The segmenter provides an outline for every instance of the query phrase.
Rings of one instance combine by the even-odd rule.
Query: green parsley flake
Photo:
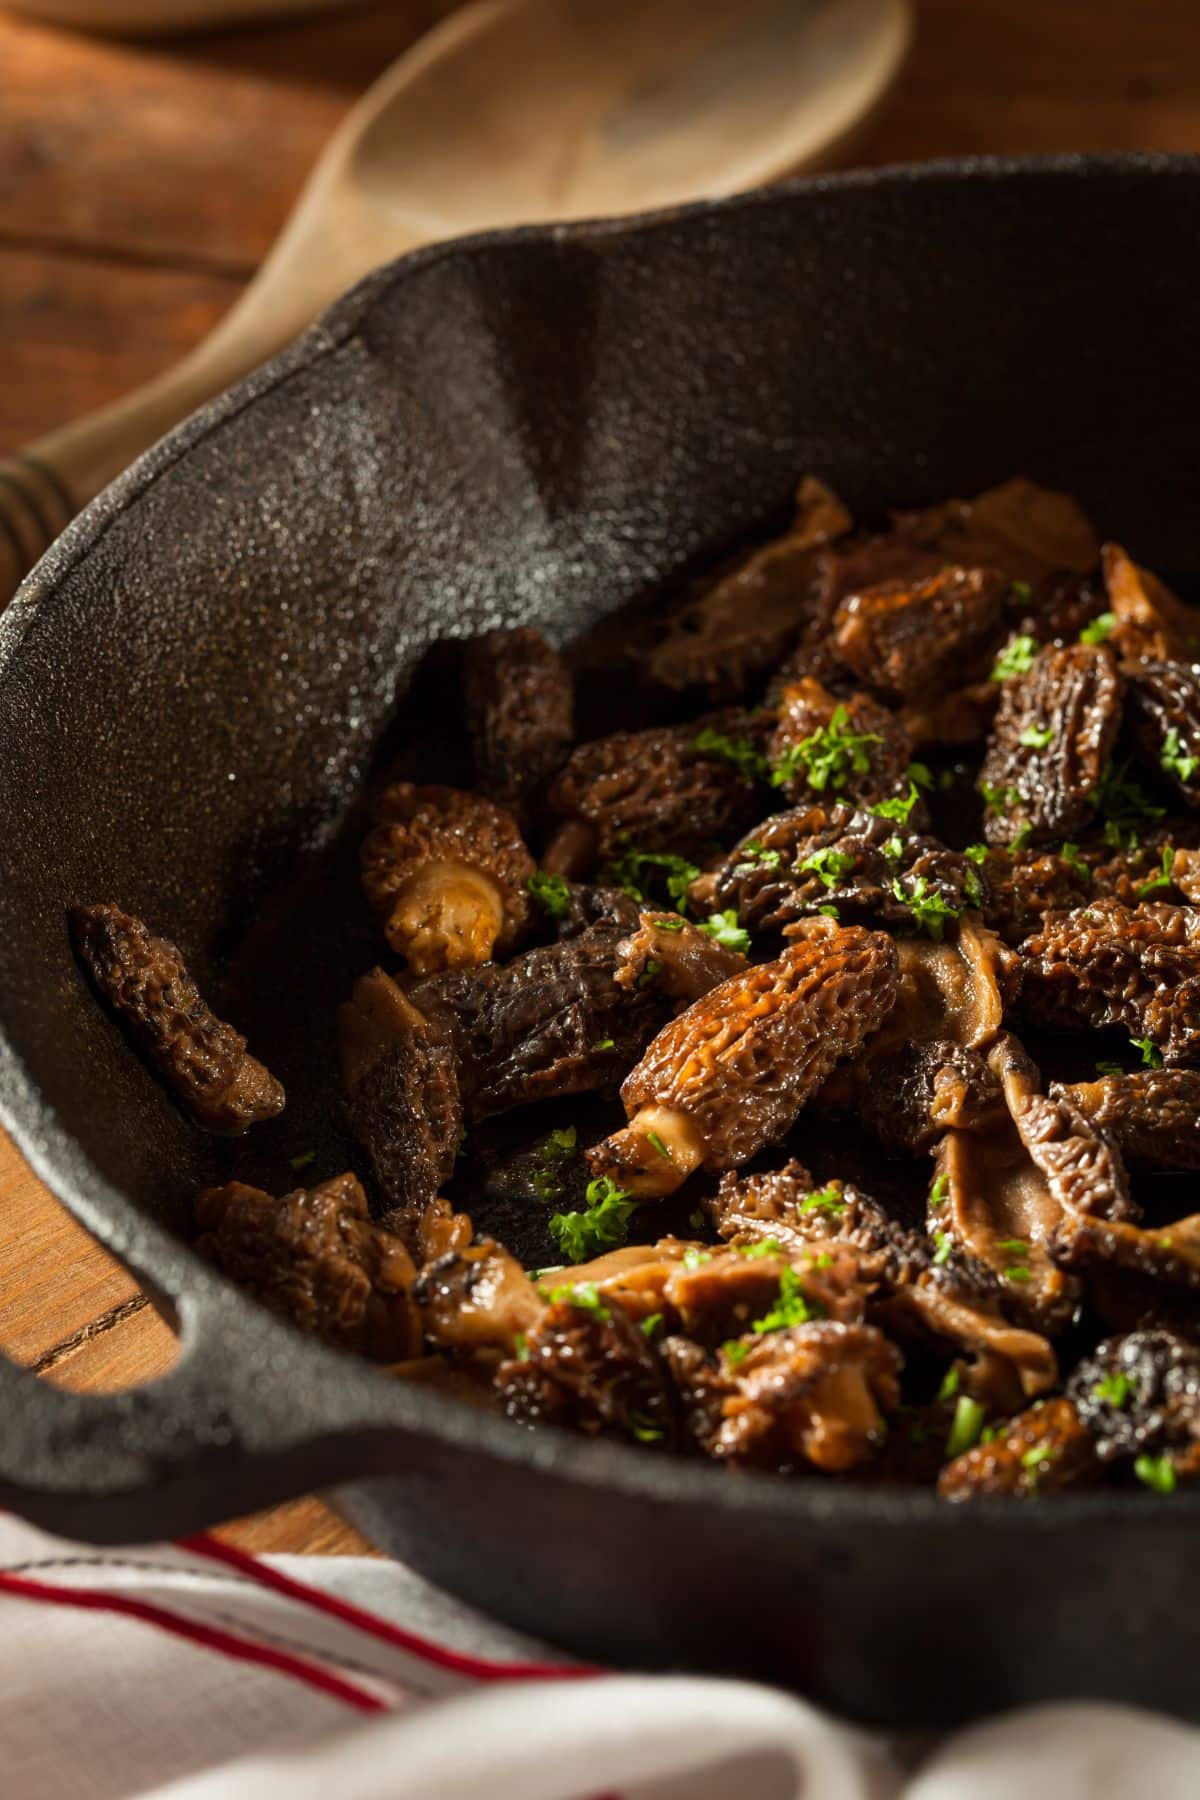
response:
[[[1173,727],[1166,732],[1160,758],[1161,766],[1165,772],[1175,775],[1180,782],[1185,784],[1190,781],[1200,763],[1200,759],[1183,751],[1181,747],[1177,729]]]
[[[1176,853],[1172,846],[1168,845],[1162,848],[1159,870],[1151,877],[1136,887],[1136,898],[1141,899],[1157,889],[1172,886],[1172,874]]]
[[[990,852],[988,846],[982,843],[974,843],[967,846],[963,851],[963,855],[974,864],[981,865],[986,861]]]
[[[822,1212],[839,1218],[846,1210],[847,1202],[835,1184],[830,1184],[823,1189],[807,1194],[799,1208],[800,1213]]]
[[[1058,853],[1061,859],[1073,870],[1085,880],[1090,881],[1093,877],[1092,870],[1082,857],[1078,845],[1072,842],[1063,842]]]
[[[664,1435],[663,1430],[655,1426],[653,1422],[647,1415],[633,1411],[630,1415],[630,1425],[635,1440],[640,1443],[649,1443],[661,1441]]]
[[[867,746],[883,742],[879,734],[857,733],[851,729],[849,712],[845,704],[838,704],[827,725],[787,748],[779,759],[771,776],[772,786],[783,787],[793,780],[802,780],[815,791],[822,792],[828,787],[838,791],[844,787],[850,774],[867,774],[871,768]]]
[[[820,905],[817,909],[818,914],[830,917],[835,920],[839,920],[840,916],[836,905],[828,903]]]
[[[933,1260],[934,1266],[942,1266],[948,1263],[953,1252],[953,1241],[948,1233],[935,1230],[931,1235],[937,1248]]]
[[[1136,1459],[1134,1465],[1134,1473],[1137,1479],[1161,1494],[1168,1494],[1174,1491],[1176,1486],[1176,1470],[1169,1456],[1165,1454],[1157,1456],[1143,1454]]]
[[[937,1394],[937,1400],[945,1401],[955,1397],[961,1384],[961,1369],[956,1365],[952,1365],[945,1375]]]
[[[933,888],[925,876],[907,878],[908,886],[904,884],[906,878],[895,878],[892,883],[893,894],[909,910],[915,926],[935,941],[941,942],[946,920],[958,920],[961,910],[950,905]]]
[[[1018,740],[1022,746],[1038,749],[1046,748],[1054,738],[1054,728],[1050,726],[1029,726],[1022,731]]]
[[[926,763],[918,761],[912,761],[907,766],[904,772],[905,778],[918,787],[927,790],[932,790],[934,783],[933,773]]]
[[[990,675],[991,682],[999,682],[1026,674],[1032,667],[1040,648],[1038,642],[1030,635],[1017,635],[1010,639],[996,659]]]
[[[549,1221],[549,1229],[560,1249],[570,1262],[578,1264],[589,1260],[596,1255],[625,1243],[629,1218],[638,1204],[606,1175],[590,1180],[585,1191],[586,1209],[554,1214]]]
[[[996,786],[980,782],[979,791],[984,801],[987,812],[998,815],[1002,814],[1006,808],[1017,803],[1019,796],[1016,789],[1011,786]]]
[[[743,1340],[737,1339],[729,1339],[722,1344],[722,1349],[729,1363],[733,1366],[737,1366],[745,1360],[749,1353],[750,1346]]]
[[[1104,612],[1080,629],[1079,642],[1086,645],[1094,646],[1104,643],[1111,635],[1117,623],[1116,616],[1113,612]]]
[[[650,960],[646,964],[637,982],[637,988],[642,989],[650,986],[661,972],[663,966],[661,962],[656,960]]]
[[[297,1173],[310,1166],[316,1161],[316,1150],[310,1150],[293,1157],[290,1161],[289,1165],[292,1170]]]
[[[795,869],[796,874],[814,873],[827,890],[837,886],[839,879],[855,867],[856,859],[853,855],[837,851],[830,846],[816,851],[804,860],[796,862]]]
[[[1155,1044],[1148,1038],[1130,1038],[1131,1046],[1140,1052],[1143,1066],[1150,1068],[1160,1068],[1163,1064],[1162,1054]]]
[[[675,933],[682,932],[689,921],[678,914],[673,915],[664,915],[653,920],[653,928],[660,932]]]
[[[737,1253],[743,1257],[750,1260],[760,1259],[765,1257],[784,1255],[783,1246],[774,1237],[769,1237],[751,1244],[735,1246]]]
[[[560,875],[538,870],[527,880],[528,891],[550,917],[563,917],[569,908],[571,896],[568,882]]]
[[[592,1053],[599,1053],[613,1050],[615,1047],[615,1043],[612,1037],[606,1037],[595,1041],[591,1047]]]
[[[1059,1453],[1057,1446],[1042,1444],[1031,1448],[1023,1453],[1020,1459],[1022,1468],[1028,1471],[1040,1472],[1050,1465],[1057,1457]]]
[[[622,849],[621,855],[606,866],[601,875],[601,881],[621,887],[639,902],[647,898],[643,888],[650,879],[661,883],[680,914],[686,911],[688,890],[700,873],[699,867],[685,858],[666,852],[642,852],[631,846]]]
[[[1124,1408],[1134,1390],[1134,1383],[1126,1373],[1118,1371],[1106,1376],[1094,1386],[1091,1392],[1093,1398],[1106,1402],[1118,1410]]]
[[[910,780],[907,795],[903,797],[896,796],[867,809],[875,816],[890,820],[903,825],[908,823],[913,810],[920,798],[917,785]]]
[[[646,1134],[648,1142],[660,1156],[669,1161],[674,1161],[671,1151],[657,1131],[651,1131]]]
[[[733,738],[706,727],[694,738],[694,748],[706,755],[729,762],[746,780],[754,781],[767,778],[769,769],[765,758],[748,737]]]
[[[948,1176],[943,1173],[937,1176],[931,1188],[928,1198],[928,1205],[930,1209],[937,1210],[945,1204],[949,1196],[949,1185]]]
[[[1032,824],[1027,822],[1020,826],[1011,840],[1009,847],[1010,851],[1017,852],[1026,848],[1032,837]]]
[[[691,1272],[713,1260],[712,1252],[698,1249],[689,1249],[682,1258],[683,1267]]]
[[[771,870],[779,869],[783,854],[778,849],[766,847],[760,840],[751,840],[739,847],[738,854],[742,859],[733,871],[736,876],[753,873],[756,867]]]
[[[952,1460],[975,1446],[979,1439],[985,1416],[983,1405],[966,1395],[960,1395],[957,1400],[953,1419],[945,1446],[945,1460]]]
[[[655,1312],[640,1322],[640,1330],[647,1339],[652,1339],[656,1331],[662,1322],[664,1315],[660,1312]]]
[[[517,1333],[514,1338],[514,1347],[517,1360],[524,1362],[529,1360],[530,1355],[526,1333]]]
[[[564,1303],[590,1314],[599,1322],[607,1322],[611,1317],[610,1309],[601,1301],[595,1282],[583,1282],[560,1286],[549,1293],[550,1304]]]
[[[1095,1064],[1096,1073],[1101,1076],[1119,1076],[1125,1073],[1124,1065],[1116,1061],[1100,1061]]]
[[[1159,821],[1165,816],[1166,808],[1153,803],[1138,780],[1130,774],[1130,764],[1127,760],[1119,768],[1110,760],[1105,766],[1098,786],[1092,798],[1097,815],[1105,821],[1104,840],[1114,848],[1135,849],[1139,842],[1137,826]]]
[[[805,1324],[820,1316],[819,1309],[809,1303],[804,1296],[799,1278],[791,1266],[785,1266],[780,1275],[778,1295],[775,1305],[760,1319],[752,1322],[752,1330],[758,1335]]]
[[[900,861],[904,854],[904,845],[899,836],[893,836],[885,842],[882,847],[884,856],[893,861]]]
[[[712,913],[698,928],[720,945],[743,954],[748,954],[751,940],[749,932],[740,925],[736,910],[731,909]]]

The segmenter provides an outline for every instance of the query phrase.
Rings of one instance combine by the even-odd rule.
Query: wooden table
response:
[[[352,98],[435,17],[449,9],[449,0],[395,0],[355,12],[168,45],[120,46],[0,18],[0,456],[55,424],[120,394],[175,361],[229,306],[273,239],[312,160]],[[1105,6],[1083,0],[917,0],[917,43],[896,92],[853,150],[860,165],[990,151],[1200,147],[1200,18],[1193,0],[1131,0]],[[0,1134],[0,1348],[55,1383],[108,1392],[151,1378],[171,1365],[174,1339],[129,1278],[69,1220]],[[226,1535],[254,1550],[356,1551],[366,1547],[313,1499],[228,1526]]]

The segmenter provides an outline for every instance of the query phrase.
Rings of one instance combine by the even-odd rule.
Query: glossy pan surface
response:
[[[498,235],[424,252],[370,278],[285,356],[185,424],[96,502],[35,571],[0,626],[0,1115],[45,1180],[181,1322],[181,1362],[161,1383],[116,1399],[67,1395],[0,1364],[0,1503],[63,1531],[109,1541],[174,1533],[314,1488],[338,1487],[345,1510],[382,1545],[506,1620],[599,1660],[733,1670],[785,1682],[859,1717],[917,1726],[1059,1694],[1110,1695],[1196,1714],[1200,1500],[1147,1494],[949,1508],[928,1494],[744,1477],[550,1433],[533,1437],[298,1338],[205,1268],[186,1245],[186,1195],[228,1171],[229,1147],[192,1130],[95,1004],[70,954],[64,911],[73,902],[114,897],[184,945],[198,978],[287,1083],[292,1103],[263,1155],[314,1148],[332,1173],[345,1149],[332,1104],[331,1006],[374,951],[336,901],[354,839],[354,799],[381,740],[434,740],[456,703],[452,676],[427,646],[504,621],[537,623],[560,642],[771,521],[800,470],[817,470],[863,514],[977,489],[1016,470],[1073,491],[1109,533],[1166,573],[1200,572],[1197,160],[1132,158],[948,165],[821,180],[650,220]]]

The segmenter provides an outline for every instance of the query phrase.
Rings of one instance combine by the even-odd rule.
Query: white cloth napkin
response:
[[[884,1742],[848,1728],[783,1693],[741,1682],[591,1673],[450,1600],[398,1564],[362,1558],[246,1558],[202,1536],[182,1544],[107,1550],[66,1542],[0,1515],[0,1793],[12,1800],[352,1800],[1036,1800],[1196,1800],[1200,1793],[1200,1732],[1135,1710],[1074,1704],[1026,1711],[950,1736],[908,1771]]]

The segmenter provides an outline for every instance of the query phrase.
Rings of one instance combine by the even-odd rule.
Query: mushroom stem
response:
[[[608,1175],[626,1192],[643,1200],[662,1197],[674,1192],[702,1162],[705,1146],[698,1128],[685,1112],[666,1107],[652,1105],[639,1110],[628,1126],[589,1151],[588,1159],[594,1173]]]
[[[464,863],[432,862],[418,866],[398,890],[385,929],[389,944],[417,974],[434,973],[446,968],[478,965],[489,960],[504,920],[502,896],[496,884],[483,872]]]

